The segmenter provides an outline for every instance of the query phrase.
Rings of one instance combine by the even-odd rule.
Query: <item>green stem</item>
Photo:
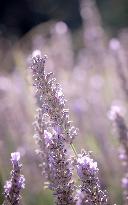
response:
[[[71,143],[70,145],[76,157],[78,158],[78,156],[75,148],[73,144]]]

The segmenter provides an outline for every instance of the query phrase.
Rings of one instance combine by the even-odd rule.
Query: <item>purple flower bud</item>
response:
[[[19,185],[19,187],[24,189],[25,187],[25,178],[22,174],[19,179],[19,183],[18,181]]]
[[[51,143],[52,138],[52,134],[46,130],[44,130],[44,136],[46,145],[49,145],[50,141]]]
[[[92,159],[88,156],[83,156],[79,158],[78,159],[77,163],[78,161],[77,170],[78,176],[81,178],[85,176],[85,174],[84,176],[85,172],[84,170],[86,170],[88,176],[89,173],[90,175],[95,174],[98,170],[97,166],[97,162],[94,162],[93,159]]]
[[[14,162],[18,162],[20,159],[20,153],[18,152],[13,152],[15,153],[11,153],[11,160],[14,164]]]
[[[9,194],[12,184],[11,181],[6,181],[5,186],[4,184],[4,189],[7,195]]]

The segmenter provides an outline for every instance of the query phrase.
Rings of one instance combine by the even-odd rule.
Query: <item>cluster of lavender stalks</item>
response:
[[[80,154],[77,154],[73,145],[73,141],[77,134],[77,130],[72,124],[69,118],[69,111],[66,107],[65,103],[66,103],[62,90],[60,86],[56,81],[52,73],[45,74],[45,68],[46,56],[42,57],[39,55],[34,57],[33,56],[31,68],[33,77],[33,84],[36,89],[36,95],[38,106],[37,112],[36,119],[34,123],[35,133],[34,137],[39,147],[37,151],[41,159],[41,163],[40,167],[42,168],[43,179],[45,177],[49,189],[53,191],[53,195],[55,199],[55,204],[60,205],[106,205],[110,204],[107,197],[106,192],[101,190],[98,174],[99,170],[97,166],[97,162],[94,162],[89,153],[84,151]],[[23,187],[24,189],[24,177],[20,174],[21,168],[21,164],[19,163],[20,157],[20,153],[11,153],[11,160],[13,165],[13,169],[11,173],[11,179],[7,181],[4,187],[4,194],[5,198],[4,205],[8,204],[15,205],[19,204],[20,198],[20,192]],[[78,178],[77,183],[74,180],[73,174],[76,170]],[[69,154],[69,149],[73,149],[74,155],[72,158]]]

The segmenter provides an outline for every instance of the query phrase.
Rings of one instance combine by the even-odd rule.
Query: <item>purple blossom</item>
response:
[[[4,186],[4,190],[7,195],[9,194],[12,184],[12,182],[10,181],[6,181],[6,184]]]
[[[36,88],[36,94],[38,105],[41,108],[42,112],[47,113],[49,116],[51,121],[54,125],[56,128],[56,126],[60,127],[63,134],[63,137],[67,143],[72,143],[74,138],[77,136],[77,130],[73,125],[72,127],[71,122],[69,119],[69,112],[67,108],[66,107],[66,101],[63,94],[61,86],[57,83],[56,84],[56,80],[53,76],[53,73],[50,73],[46,74],[45,72],[45,68],[46,56],[43,57],[39,56],[35,56],[33,59],[31,67],[33,76],[33,84]]]
[[[76,187],[72,178],[72,162],[68,155],[68,149],[70,144],[73,148],[72,144],[74,139],[77,135],[77,129],[74,127],[69,119],[69,111],[66,107],[66,101],[63,94],[61,86],[57,83],[55,78],[53,77],[53,73],[45,74],[45,65],[46,57],[42,58],[41,56],[35,56],[32,63],[31,67],[33,76],[33,83],[36,88],[36,96],[39,109],[38,109],[35,123],[35,130],[36,134],[35,138],[39,147],[39,153],[41,157],[42,168],[42,172],[45,173],[47,179],[49,183],[49,189],[52,190],[56,200],[56,205],[73,205],[77,204],[82,205],[86,204],[91,205],[97,204],[101,205],[107,205],[107,198],[105,194],[101,191],[99,184],[99,180],[97,176],[98,169],[97,167],[97,163],[92,160],[89,155],[79,155],[76,166],[77,168],[77,172],[82,184],[81,185],[77,199],[74,196],[74,192]]]
[[[86,156],[79,157],[77,161],[78,162],[77,169],[78,176],[81,178],[85,177],[84,172],[83,174],[83,169],[88,170],[89,173],[90,171],[90,174],[95,174],[98,170],[97,166],[97,162],[94,162],[93,159],[92,159],[88,156],[84,155]]]
[[[20,153],[18,152],[14,152],[16,153],[11,153],[11,161],[13,166],[13,170],[11,172],[11,176],[10,180],[6,181],[5,185],[4,186],[4,193],[5,199],[4,203],[5,205],[7,201],[8,202],[12,205],[18,205],[21,197],[20,195],[21,189],[23,189],[25,186],[25,179],[23,175],[21,175],[21,169],[22,165],[20,163]]]
[[[55,132],[56,133],[52,134],[46,130],[44,132],[44,136],[48,152],[49,174],[48,172],[49,180],[49,188],[52,190],[56,200],[56,204],[59,205],[75,205],[75,201],[73,196],[74,188],[74,183],[72,180],[72,172],[69,160],[68,161],[67,151],[65,148],[64,144],[64,140],[62,136]]]
[[[19,162],[20,158],[20,153],[18,152],[13,152],[15,153],[11,153],[11,158],[12,164],[17,164]]]
[[[41,157],[42,170],[42,174],[46,177],[45,178],[49,183],[49,187],[53,192],[54,195],[56,199],[56,203],[59,205],[64,204],[74,204],[74,199],[73,195],[74,189],[74,184],[72,181],[72,172],[70,164],[68,159],[66,147],[65,149],[65,140],[63,136],[62,131],[59,126],[55,125],[54,124],[50,122],[48,114],[43,112],[40,107],[37,114],[36,119],[36,121],[34,126],[35,128],[36,134],[35,138],[39,146],[39,148],[38,152]],[[54,127],[56,128],[54,131]]]
[[[46,180],[50,182],[49,187],[53,192],[56,197],[56,203],[60,205],[63,204],[74,204],[73,194],[74,190],[74,182],[72,182],[72,174],[71,165],[69,162],[67,154],[67,145],[71,144],[73,140],[77,134],[76,129],[71,123],[69,120],[69,110],[65,108],[65,104],[66,100],[65,99],[60,84],[56,83],[56,79],[53,77],[53,73],[45,74],[45,65],[46,57],[36,56],[33,60],[31,67],[33,76],[33,83],[36,88],[36,96],[39,109],[38,109],[35,123],[36,139],[39,146],[39,153],[41,157],[42,171],[45,175]]]
[[[91,159],[89,154],[84,153],[80,155],[78,155],[77,164],[77,173],[80,179],[81,183],[81,190],[77,195],[77,205],[96,205],[94,204],[103,205],[107,205],[107,198],[106,194],[102,191],[101,190],[98,177],[97,175],[99,170],[98,170],[97,166],[97,162],[94,162],[93,159]]]

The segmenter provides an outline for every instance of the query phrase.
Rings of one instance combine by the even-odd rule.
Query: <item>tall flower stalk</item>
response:
[[[117,112],[115,120],[117,127],[119,135],[119,138],[121,145],[120,155],[119,155],[122,162],[122,163],[124,170],[124,176],[122,180],[122,187],[124,191],[123,192],[124,204],[127,205],[128,203],[128,129],[122,116],[118,113]]]
[[[32,66],[31,67],[33,74],[33,84],[36,88],[36,95],[38,98],[39,105],[40,105],[43,112],[48,114],[52,123],[52,126],[56,129],[60,129],[66,142],[72,144],[73,140],[77,134],[77,131],[74,126],[71,125],[71,121],[69,121],[69,111],[66,107],[65,103],[66,101],[63,94],[61,86],[57,83],[56,84],[56,80],[53,76],[53,72],[46,74],[45,71],[45,67],[46,57],[45,55],[43,59],[41,56],[37,56],[33,58]]]
[[[25,179],[23,175],[21,175],[21,170],[22,164],[20,164],[20,153],[18,152],[14,152],[16,153],[11,153],[11,161],[13,166],[13,170],[11,172],[11,176],[10,180],[6,181],[6,182],[4,186],[4,192],[5,200],[3,204],[4,205],[8,205],[6,204],[13,205],[18,205],[20,202],[21,197],[20,194],[21,190],[25,187]]]
[[[112,121],[113,119],[116,125],[119,137],[120,145],[121,145],[120,150],[119,157],[122,163],[122,164],[124,171],[124,177],[122,179],[123,196],[124,201],[124,205],[127,205],[128,203],[128,129],[124,119],[121,113],[121,109],[118,107],[113,107],[111,108],[110,117]]]
[[[36,88],[36,95],[38,100],[38,104],[39,108],[37,112],[37,117],[35,123],[35,127],[36,133],[35,137],[39,146],[39,150],[38,152],[42,158],[42,172],[46,174],[46,178],[49,182],[49,187],[53,192],[55,196],[57,205],[62,205],[67,204],[71,205],[75,204],[74,193],[73,193],[75,188],[74,183],[72,180],[72,168],[68,158],[67,149],[72,142],[77,133],[75,128],[71,124],[69,120],[69,114],[68,109],[65,108],[65,103],[66,101],[62,92],[60,85],[56,83],[52,73],[45,74],[45,67],[46,55],[43,59],[40,55],[33,58],[33,62],[31,67],[33,75],[33,83]]]
[[[37,116],[34,124],[36,133],[35,137],[39,147],[38,153],[40,154],[42,162],[42,172],[46,174],[46,178],[49,182],[49,187],[53,192],[55,199],[57,205],[107,205],[107,198],[104,192],[102,192],[99,184],[99,180],[97,176],[98,170],[97,163],[92,160],[89,155],[77,155],[77,154],[73,145],[73,141],[77,134],[77,130],[71,123],[69,119],[69,111],[66,107],[65,102],[66,102],[60,85],[56,83],[56,79],[53,77],[53,73],[45,74],[45,68],[46,56],[42,57],[39,55],[33,58],[31,67],[33,76],[33,84],[36,88],[36,94],[38,105]],[[71,147],[74,152],[76,159],[74,163],[77,169],[77,174],[81,181],[80,194],[76,196],[74,192],[76,188],[72,179],[72,166],[73,162],[71,160],[68,155],[68,148]]]

